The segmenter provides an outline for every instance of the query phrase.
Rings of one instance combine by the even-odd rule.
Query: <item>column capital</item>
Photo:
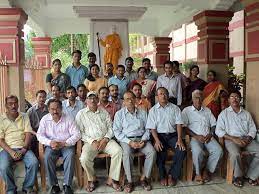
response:
[[[171,41],[172,43],[172,38],[170,37],[154,37],[152,42],[151,42],[154,48],[154,52],[161,53],[169,53],[170,47]]]

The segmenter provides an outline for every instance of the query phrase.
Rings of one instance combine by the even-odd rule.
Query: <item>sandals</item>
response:
[[[106,183],[106,185],[114,189],[115,191],[120,192],[122,191],[122,187],[119,185],[120,184],[115,181],[113,179],[111,183]]]
[[[204,181],[201,175],[196,175],[194,179],[196,183],[200,184],[204,184]]]
[[[233,185],[239,188],[242,188],[244,184],[242,178],[238,177],[239,178],[234,178],[233,183]]]
[[[256,180],[248,179],[248,183],[252,186],[258,186],[259,185],[258,180]]]
[[[140,182],[141,186],[145,189],[143,190],[150,191],[152,189],[150,184],[148,180],[144,179],[145,180],[140,180]]]
[[[202,178],[204,183],[206,183],[210,181],[211,181],[211,177],[208,171],[204,170],[203,173],[203,174]]]
[[[127,183],[124,188],[124,191],[127,193],[131,193],[133,190],[133,184],[131,183]]]
[[[167,179],[168,183],[168,186],[176,186],[177,182],[170,174],[168,177],[168,181]]]
[[[96,188],[94,182],[93,181],[89,181],[88,184],[85,189],[87,190],[85,191],[92,192],[96,189],[94,188]]]

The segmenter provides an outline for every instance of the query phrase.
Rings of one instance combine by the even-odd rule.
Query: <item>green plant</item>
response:
[[[180,65],[180,70],[181,72],[185,72],[185,73],[189,71],[190,67],[195,64],[196,64],[193,60],[189,60],[185,62]]]
[[[246,78],[244,73],[239,74],[235,74],[234,71],[235,67],[229,65],[228,68],[228,86],[229,90],[239,90],[237,91],[241,90],[241,87],[242,89],[245,83]]]

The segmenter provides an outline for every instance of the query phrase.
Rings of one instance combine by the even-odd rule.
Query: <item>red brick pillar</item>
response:
[[[170,52],[169,54],[170,49],[170,45],[172,41],[172,38],[168,37],[154,37],[154,39],[152,43],[154,48],[153,53],[153,66],[154,68],[159,74],[163,72],[163,64],[166,60],[170,60]]]
[[[25,56],[24,55],[24,42],[23,37],[24,35],[22,30],[28,18],[27,14],[23,10],[19,8],[0,8],[0,50],[2,58],[6,59],[6,63],[8,67],[8,71],[6,78],[7,79],[2,81],[5,82],[5,86],[0,86],[1,87],[8,87],[8,94],[13,94],[18,96],[20,104],[19,103],[21,111],[25,110],[24,109],[24,82],[23,69]],[[2,99],[6,96],[1,96]]]
[[[32,40],[32,44],[34,51],[34,55],[35,59],[39,62],[42,68],[50,68],[51,66],[51,47],[52,41],[51,37],[33,37]]]
[[[229,63],[229,32],[228,28],[229,22],[232,19],[233,13],[229,11],[222,11],[206,10],[194,16],[193,19],[199,30],[198,35],[198,54],[197,59],[200,69],[200,77],[206,80],[206,75],[208,70],[214,70],[218,73],[218,78],[223,81],[224,84],[227,85],[227,66]]]
[[[256,123],[258,128],[259,126],[259,78],[258,74],[259,70],[259,0],[244,0],[241,1],[245,8],[245,51],[246,73],[246,108],[251,112],[254,117]]]

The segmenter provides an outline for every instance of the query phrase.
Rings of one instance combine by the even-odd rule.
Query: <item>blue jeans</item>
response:
[[[15,186],[14,178],[13,165],[15,162],[7,151],[3,150],[0,153],[0,174],[6,184],[6,188],[7,193],[14,193],[17,189],[16,184]],[[23,163],[24,161],[26,173],[25,178],[23,185],[23,189],[27,190],[33,188],[36,179],[39,165],[37,158],[35,156],[32,151],[28,150],[24,156],[22,158]],[[16,150],[20,150],[18,149],[13,149]]]
[[[65,147],[59,150],[53,150],[51,147],[47,146],[46,146],[44,159],[45,165],[46,170],[49,182],[49,184],[51,187],[58,184],[58,180],[56,174],[56,162],[60,156],[61,157],[62,157],[64,161],[63,165],[64,167],[64,185],[71,186],[72,186],[73,177],[74,173],[75,157],[75,147],[73,146],[69,147]]]
[[[179,178],[181,174],[182,164],[186,154],[186,152],[179,149],[180,148],[175,148],[176,143],[178,138],[176,133],[162,134],[164,133],[158,133],[159,140],[160,140],[163,146],[163,147],[162,151],[158,152],[157,153],[157,165],[159,170],[160,178],[160,179],[164,179],[166,176],[165,162],[167,157],[167,152],[168,148],[172,148],[174,151],[175,152],[173,156],[172,161],[173,161],[171,167],[169,171],[169,173],[175,180],[179,179]]]

